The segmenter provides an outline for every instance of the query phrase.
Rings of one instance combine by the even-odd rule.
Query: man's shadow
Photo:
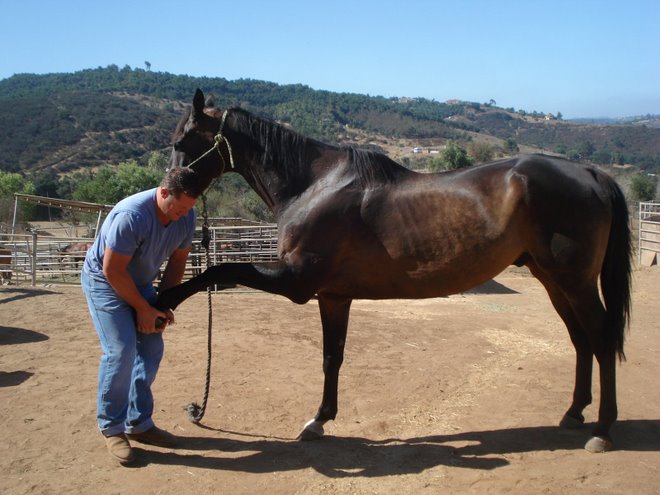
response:
[[[254,439],[243,440],[201,437],[185,437],[177,450],[166,452],[137,449],[141,465],[151,464],[180,465],[200,468],[255,473],[301,470],[311,468],[328,477],[376,477],[418,473],[440,465],[469,469],[490,470],[509,465],[506,454],[554,450],[581,450],[589,437],[589,429],[565,430],[552,426],[541,426],[427,436],[403,439],[393,438],[378,440],[356,437],[326,437],[319,441],[299,442],[293,439],[249,436]],[[628,420],[617,423],[613,428],[613,436],[619,450],[643,451],[660,451],[660,420]],[[182,450],[202,452],[198,454],[183,453]],[[221,430],[215,430],[222,433],[238,434]]]
[[[2,293],[5,294],[15,294],[10,297],[0,300],[0,304],[5,304],[23,299],[44,295],[59,294],[58,292],[47,290],[31,288],[13,287],[8,288],[3,288]]]

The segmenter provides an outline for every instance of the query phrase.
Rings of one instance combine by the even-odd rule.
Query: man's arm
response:
[[[160,292],[181,283],[185,271],[187,259],[191,248],[178,249],[173,252],[168,261],[159,286],[159,292]]]
[[[127,269],[129,263],[133,257],[119,254],[106,247],[104,254],[103,265],[103,272],[106,278],[117,294],[132,307],[135,309],[137,317],[136,325],[139,332],[146,333],[155,333],[163,330],[163,328],[157,329],[155,323],[158,317],[168,320],[170,319],[168,315],[154,307],[141,295]]]

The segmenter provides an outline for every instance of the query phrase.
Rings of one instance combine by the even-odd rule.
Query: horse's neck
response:
[[[304,181],[297,175],[293,173],[287,177],[286,168],[287,164],[283,163],[272,164],[254,159],[246,163],[237,166],[237,172],[240,173],[249,185],[266,204],[273,213],[277,215],[285,205],[289,204],[292,199],[302,194],[312,182]]]
[[[293,134],[285,135],[291,131],[276,126],[270,133],[260,136],[263,142],[259,142],[255,147],[255,136],[248,136],[239,132],[235,139],[231,139],[236,166],[236,172],[240,173],[251,187],[264,201],[276,215],[282,207],[301,194],[316,180],[312,165],[313,158],[321,153],[320,144]],[[290,141],[286,146],[276,139],[285,139],[294,140],[294,145]],[[275,126],[276,124],[259,122],[263,125]]]

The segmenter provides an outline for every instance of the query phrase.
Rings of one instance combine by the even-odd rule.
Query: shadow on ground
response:
[[[470,469],[491,470],[508,465],[507,455],[526,452],[582,449],[589,437],[589,429],[563,430],[555,426],[532,427],[470,432],[402,439],[396,438],[377,440],[355,437],[328,437],[312,442],[300,442],[290,439],[247,436],[248,440],[200,437],[184,437],[180,448],[171,452],[159,452],[136,448],[142,466],[148,464],[180,465],[205,469],[217,469],[242,472],[257,473],[300,470],[310,468],[329,477],[375,477],[417,473],[441,465]],[[619,450],[660,451],[660,420],[628,420],[616,424],[612,431]],[[217,430],[219,434],[241,435],[236,433]]]

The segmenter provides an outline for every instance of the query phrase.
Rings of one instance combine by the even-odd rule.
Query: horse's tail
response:
[[[612,217],[608,243],[600,276],[602,293],[607,313],[606,343],[613,346],[621,360],[625,359],[624,348],[624,341],[625,331],[629,323],[631,310],[632,246],[628,207],[622,190],[611,177],[601,174],[601,184],[607,191],[610,197],[612,209]]]

